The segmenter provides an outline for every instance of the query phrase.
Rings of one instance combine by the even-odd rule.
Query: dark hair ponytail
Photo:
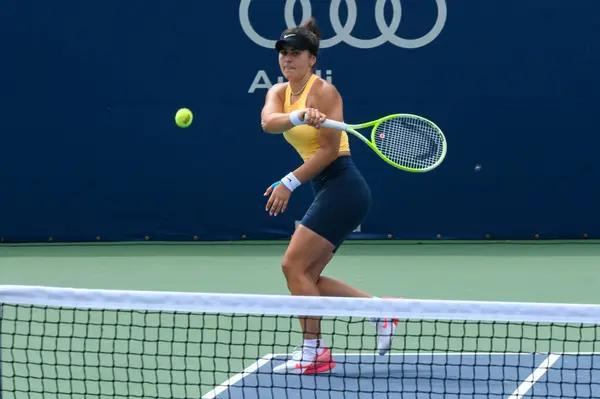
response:
[[[300,26],[300,27],[305,29],[314,34],[315,38],[317,39],[317,43],[319,42],[322,36],[320,31],[317,25],[316,21],[314,17],[310,17],[310,19]]]
[[[318,52],[318,50],[320,45],[321,33],[317,26],[316,21],[314,17],[310,17],[308,21],[297,27],[289,28],[284,31],[281,35],[281,38],[288,34],[292,33],[299,34],[307,38],[313,45]]]

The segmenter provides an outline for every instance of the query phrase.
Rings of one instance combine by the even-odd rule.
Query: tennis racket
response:
[[[321,126],[347,132],[355,136],[372,149],[376,154],[393,167],[409,172],[428,172],[438,167],[444,160],[447,150],[447,142],[442,130],[433,122],[420,116],[409,114],[392,114],[376,120],[359,124],[347,124],[342,122],[326,119]],[[372,127],[370,140],[356,130],[362,129]]]

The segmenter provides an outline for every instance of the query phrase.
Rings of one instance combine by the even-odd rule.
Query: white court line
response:
[[[385,356],[466,356],[522,356],[547,355],[543,352],[465,352],[395,352],[386,354]],[[342,352],[332,352],[332,356],[360,356],[375,355],[378,357],[382,357],[376,352],[350,352],[346,353]],[[600,352],[560,352],[561,355],[600,355]],[[276,357],[281,357],[292,356],[292,353],[279,353],[277,354],[270,354],[266,355],[261,359],[272,359]]]
[[[201,397],[204,399],[212,399],[246,377],[250,374],[256,371],[274,358],[279,357],[288,357],[292,354],[284,353],[286,354],[267,354],[249,366],[240,373],[233,376]],[[526,394],[536,381],[544,375],[547,371],[561,356],[557,354],[549,355],[539,366],[517,389],[508,399],[520,399]],[[540,355],[538,353],[516,352],[512,352],[508,353],[504,352],[409,352],[405,353],[399,352],[394,353],[389,353],[385,356],[484,356],[488,355],[499,356],[518,356],[527,355],[527,356]],[[380,356],[375,352],[352,352],[350,353],[335,353],[332,355],[354,356],[373,355]],[[562,355],[600,355],[600,352],[564,352]]]
[[[214,398],[221,393],[229,389],[230,386],[235,384],[252,373],[257,371],[261,367],[270,361],[274,355],[270,354],[267,354],[246,368],[240,373],[236,374],[209,392],[202,396],[203,399],[210,399]]]
[[[543,375],[545,375],[548,370],[562,355],[556,354],[551,354],[526,378],[512,394],[508,399],[519,399],[523,397]]]

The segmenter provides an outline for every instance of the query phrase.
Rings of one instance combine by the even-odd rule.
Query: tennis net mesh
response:
[[[1,399],[41,398],[313,398],[600,398],[600,358],[596,355],[600,306],[586,305],[308,297],[98,290],[21,286],[0,286]],[[332,352],[336,367],[325,373],[306,375],[276,374],[272,369],[291,358],[290,352],[303,340],[297,315],[320,316],[324,343]],[[382,357],[377,351],[377,330],[369,320],[385,317],[399,318],[399,323],[390,351]]]

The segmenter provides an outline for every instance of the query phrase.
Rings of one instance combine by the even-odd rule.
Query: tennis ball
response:
[[[183,108],[178,110],[175,116],[176,125],[182,128],[186,128],[190,126],[193,120],[193,115],[191,111],[187,108]]]

